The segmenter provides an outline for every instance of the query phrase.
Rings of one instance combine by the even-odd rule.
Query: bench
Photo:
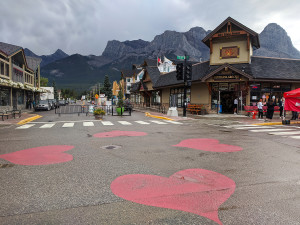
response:
[[[202,109],[203,105],[189,104],[187,107],[187,111],[191,113],[191,114],[195,113],[199,114],[200,111],[201,113],[201,107]]]
[[[249,114],[254,112],[257,111],[258,111],[258,107],[256,106],[244,106],[244,109],[247,114],[247,116],[251,115]],[[274,112],[280,112],[280,107],[278,106],[274,106]],[[264,115],[266,113],[268,108],[267,106],[264,106],[262,107]]]
[[[4,121],[4,117],[6,117],[8,120],[9,116],[12,116],[15,120],[16,116],[17,115],[18,115],[20,119],[21,115],[21,110],[10,110],[12,111],[0,112],[0,116],[2,117],[2,121]]]

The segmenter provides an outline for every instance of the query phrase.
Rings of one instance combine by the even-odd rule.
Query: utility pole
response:
[[[186,67],[186,63],[187,57],[185,52],[184,67],[184,104],[183,113],[183,117],[186,117],[186,109],[187,103],[186,99],[187,95],[186,97],[187,93],[187,80],[186,71],[187,71]]]

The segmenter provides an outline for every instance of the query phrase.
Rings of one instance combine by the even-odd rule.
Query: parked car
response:
[[[58,103],[57,100],[53,99],[48,99],[48,100],[50,103],[52,107],[52,109],[54,109],[58,107]]]
[[[48,99],[48,101],[52,110],[53,109],[55,108],[54,103],[52,100]]]
[[[66,106],[66,101],[64,100],[59,100],[59,106]]]
[[[35,109],[35,111],[40,110],[46,110],[50,111],[51,107],[51,106],[48,100],[40,100],[36,106]]]

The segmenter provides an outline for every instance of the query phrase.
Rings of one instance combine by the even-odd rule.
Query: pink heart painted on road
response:
[[[224,202],[233,194],[236,186],[233,180],[221,174],[212,171],[201,169],[188,169],[177,172],[168,178],[152,175],[135,174],[120,176],[111,183],[111,189],[114,194],[124,199],[140,204],[178,210],[193,213],[210,219],[220,224],[222,224],[218,217],[218,207]]]
[[[73,156],[69,154],[63,153],[66,151],[70,150],[74,148],[74,146],[62,145],[54,145],[50,146],[44,146],[28,149],[23,150],[11,153],[0,155],[0,158],[4,159],[15,164],[24,165],[40,165],[55,164],[69,161],[73,160]]]
[[[244,150],[241,147],[232,145],[222,144],[219,143],[219,140],[215,139],[187,139],[182,141],[178,144],[172,146],[181,147],[191,148],[193,149],[206,151],[217,152],[234,152]]]
[[[106,137],[111,137],[128,136],[145,136],[148,134],[144,132],[128,131],[111,131],[109,132],[105,132],[99,133],[92,135],[95,137],[101,138]]]

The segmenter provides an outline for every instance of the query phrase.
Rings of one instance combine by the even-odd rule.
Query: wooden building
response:
[[[222,113],[233,113],[233,102],[235,98],[239,98],[239,110],[245,105],[256,105],[260,98],[266,101],[273,96],[277,99],[282,97],[284,92],[292,90],[300,87],[300,60],[292,59],[273,58],[253,56],[253,49],[260,48],[259,37],[257,33],[230,17],[229,17],[202,40],[210,50],[210,60],[193,64],[191,85],[187,91],[187,103],[200,104],[205,105],[208,111],[212,113],[216,113],[218,108],[218,104],[222,105]],[[184,100],[183,95],[184,86],[183,81],[176,80],[176,71],[164,74],[157,73],[154,65],[149,66],[146,59],[144,63],[145,75],[141,82],[133,85],[132,93],[144,93],[144,102],[155,103],[150,99],[157,94],[160,98],[160,104],[164,104],[168,106],[173,103],[179,108],[183,107]]]

